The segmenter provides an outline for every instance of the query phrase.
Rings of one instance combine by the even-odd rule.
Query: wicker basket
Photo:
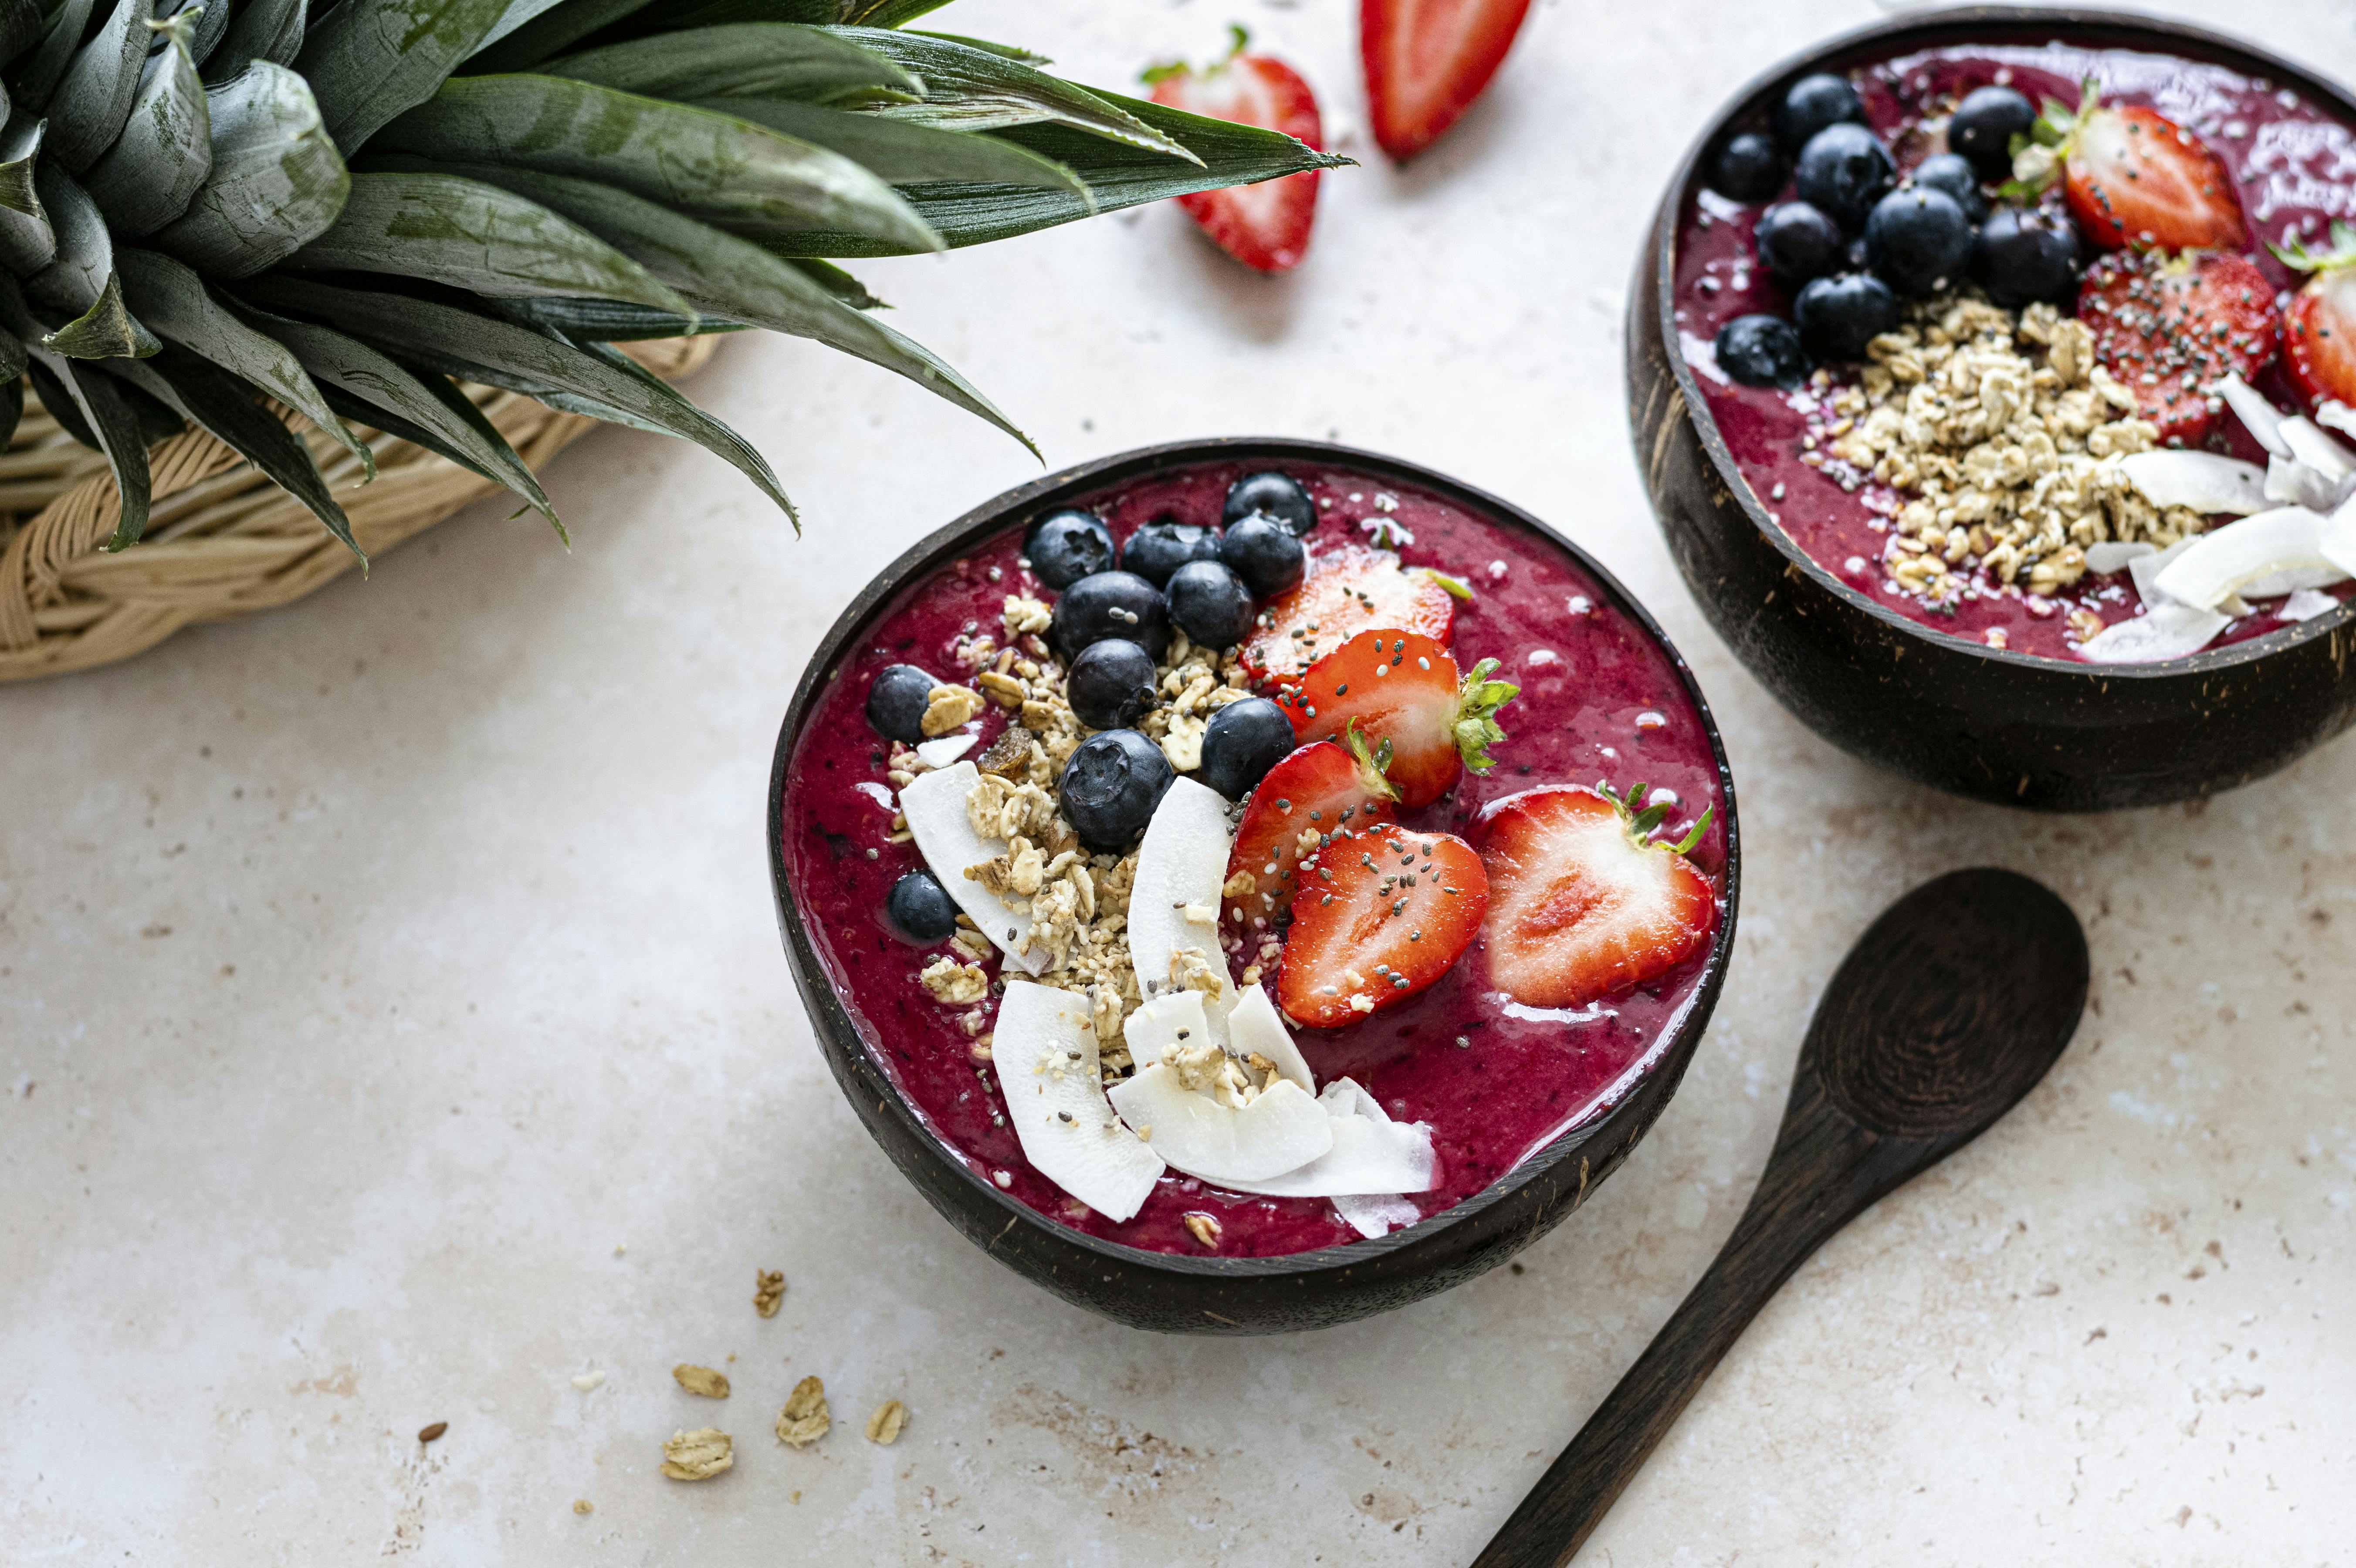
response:
[[[0,455],[0,680],[21,680],[105,665],[144,651],[193,623],[237,617],[290,603],[359,563],[308,510],[206,432],[192,428],[152,448],[154,506],[142,542],[118,554],[102,549],[115,526],[115,488],[103,456],[73,441],[30,396],[11,449]],[[361,464],[347,450],[289,412],[342,501],[361,549],[374,557],[499,487],[398,437],[359,427],[377,464],[378,478],[361,486]],[[470,386],[467,392],[526,462],[536,469],[597,421],[556,411],[519,394]],[[707,361],[714,336],[627,345],[636,358],[667,379],[684,377]]]

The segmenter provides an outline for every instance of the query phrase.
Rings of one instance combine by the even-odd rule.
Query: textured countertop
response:
[[[1059,464],[1177,436],[1263,432],[1334,438],[1424,461],[1554,518],[1658,612],[1714,701],[1741,790],[1746,893],[1733,976],[1679,1095],[1618,1177],[1515,1264],[1417,1307],[1333,1332],[1250,1342],[1143,1338],[1066,1308],[986,1258],[920,1201],[854,1123],[813,1048],[776,943],[761,836],[774,731],[809,649],[867,576],[910,540],[1039,468],[1009,441],[893,378],[789,340],[730,342],[693,390],[770,453],[809,521],[801,540],[736,475],[697,450],[617,430],[581,443],[548,475],[576,548],[486,505],[286,612],[187,635],[126,667],[0,691],[0,1563],[1433,1563],[1468,1558],[1644,1344],[1729,1232],[1764,1157],[1812,1000],[1857,932],[1892,896],[1950,867],[1992,861],[2045,878],[2079,911],[2094,951],[2093,1006],[2061,1067],[1993,1134],[1855,1223],[1796,1276],[1691,1406],[1581,1560],[1600,1564],[2346,1563],[2356,1522],[2356,742],[2201,806],[2071,820],[1956,803],[1853,763],[1785,716],[1706,630],[1650,523],[1628,447],[1619,369],[1622,290],[1655,187],[1714,103],[1769,59],[1879,12],[1866,2],[1644,5],[1542,3],[1491,97],[1422,163],[1332,175],[1310,261],[1281,283],[1243,276],[1162,208],[972,252],[861,268],[910,330],[992,392]],[[1159,53],[1212,53],[1233,16],[1313,77],[1338,149],[1368,156],[1345,1],[965,0],[940,25],[1040,47],[1078,79],[1117,83]],[[2336,0],[2247,0],[2224,19],[2273,48],[2356,78],[2356,27]],[[708,1424],[736,1435],[734,1471],[698,1486],[658,1475],[663,1437]],[[836,1429],[798,1452],[768,1430],[803,1375],[824,1377]],[[675,1361],[723,1367],[737,1392],[719,1404],[673,1386]],[[911,1413],[896,1447],[870,1445],[858,1428],[886,1398]],[[760,1268],[789,1282],[774,1319],[750,1305]]]

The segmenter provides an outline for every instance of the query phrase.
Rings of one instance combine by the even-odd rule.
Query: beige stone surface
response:
[[[914,538],[1038,469],[1009,442],[893,379],[789,341],[732,343],[695,389],[775,457],[810,523],[800,541],[742,482],[699,452],[616,431],[565,453],[549,478],[577,544],[486,507],[283,614],[193,634],[126,667],[0,693],[0,1563],[1427,1563],[1466,1560],[1643,1345],[1729,1231],[1766,1151],[1812,997],[1874,911],[1932,873],[1991,861],[2046,877],[2083,916],[2094,951],[2094,1008],[2053,1077],[1993,1134],[1837,1237],[1765,1313],[1626,1495],[1582,1561],[1601,1564],[2345,1563],[2356,1521],[2356,743],[2199,808],[2051,820],[1954,803],[1852,763],[1788,719],[1708,634],[1649,524],[1628,450],[1618,379],[1620,304],[1635,233],[1682,143],[1723,92],[1810,36],[1877,15],[1866,3],[1638,5],[1545,3],[1492,98],[1421,165],[1333,176],[1310,263],[1286,283],[1243,278],[1163,209],[974,252],[862,268],[912,330],[993,392],[1059,464],[1177,435],[1269,432],[1338,437],[1430,463],[1556,518],[1659,611],[1714,699],[1740,781],[1748,860],[1738,963],[1681,1095],[1620,1175],[1512,1270],[1355,1328],[1253,1344],[1144,1338],[1077,1314],[1006,1273],[935,1217],[859,1130],[814,1051],[777,947],[762,848],[762,796],[776,726],[808,650],[865,577]],[[1345,148],[1364,154],[1346,5],[966,0],[943,25],[1034,42],[1082,78],[1117,82],[1156,52],[1210,52],[1232,14],[1313,73]],[[2356,30],[2334,0],[2249,0],[2227,19],[2276,47],[2356,76]],[[854,1413],[904,1399],[907,1432],[887,1449],[842,1426],[804,1452],[776,1444],[767,1416],[808,1374]],[[733,1471],[691,1487],[659,1476],[665,1437],[718,1416],[737,1440]],[[672,1383],[678,1361],[724,1368],[737,1396],[719,1408]],[[759,1268],[787,1275],[782,1312],[759,1318],[747,1289]]]

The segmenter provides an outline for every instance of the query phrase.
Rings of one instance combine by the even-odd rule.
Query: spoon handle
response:
[[[1819,1245],[1871,1200],[1874,1139],[1818,1101],[1817,1113],[1786,1126],[1751,1203],[1723,1248],[1681,1305],[1474,1562],[1472,1568],[1563,1568],[1580,1549],[1648,1456],[1764,1304]]]

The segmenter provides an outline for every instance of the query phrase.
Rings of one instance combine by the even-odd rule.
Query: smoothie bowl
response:
[[[2138,806],[2199,795],[2275,771],[2356,719],[2356,101],[2287,64],[2192,28],[2088,12],[1970,6],[1848,35],[1760,79],[1708,126],[1665,195],[1637,265],[1628,358],[1631,417],[1655,508],[1684,573],[1719,631],[1787,706],[1837,745],[1928,784],[1991,800],[2065,810]]]
[[[1611,576],[1532,517],[1412,464],[1317,443],[1195,442],[1108,458],[1007,493],[915,547],[851,604],[813,656],[779,737],[768,805],[773,879],[788,959],[830,1065],[864,1125],[935,1207],[991,1254],[1062,1296],[1127,1325],[1236,1334],[1323,1327],[1408,1303],[1493,1267],[1569,1215],[1627,1154],[1672,1094],[1715,1004],[1730,949],[1739,880],[1734,795],[1714,724],[1683,660]]]

